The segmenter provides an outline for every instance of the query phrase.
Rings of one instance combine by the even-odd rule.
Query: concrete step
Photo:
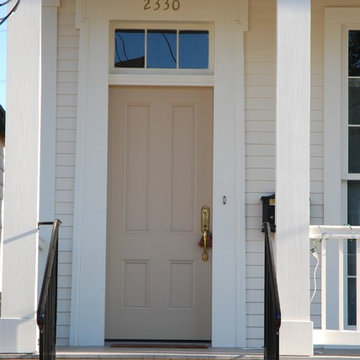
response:
[[[59,348],[56,356],[57,360],[157,360],[155,359],[164,360],[258,360],[263,359],[263,349],[242,349],[238,348],[230,349],[211,348],[203,349],[179,349],[175,348],[171,349],[149,348],[134,348],[94,347],[71,347],[67,348]],[[281,356],[279,360],[303,360],[307,359],[312,360],[360,360],[360,349],[340,350],[330,350],[322,349],[314,351],[314,356],[309,357],[291,356]],[[10,360],[39,359],[39,354],[0,354],[0,360]]]

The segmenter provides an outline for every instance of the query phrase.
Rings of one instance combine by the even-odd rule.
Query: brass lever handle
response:
[[[211,243],[210,245],[209,242],[211,235],[209,229],[210,231],[210,210],[209,206],[205,205],[201,208],[201,223],[202,241],[201,239],[203,249],[202,258],[203,261],[208,261],[209,257],[207,248],[208,250],[209,244],[211,247]]]
[[[208,261],[209,256],[208,255],[207,250],[208,230],[204,230],[203,235],[203,249],[202,260],[204,261]]]

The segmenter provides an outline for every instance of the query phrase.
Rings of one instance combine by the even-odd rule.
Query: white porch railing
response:
[[[356,326],[347,326],[347,239],[353,239],[360,240],[360,230],[360,226],[340,226],[312,225],[309,232],[310,241],[315,243],[318,250],[318,255],[321,261],[321,269],[317,277],[321,279],[321,325],[320,329],[315,329],[313,340],[315,345],[360,345],[360,241],[357,243],[356,252]]]

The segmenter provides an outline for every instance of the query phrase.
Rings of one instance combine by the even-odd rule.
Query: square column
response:
[[[310,175],[310,45],[311,35],[310,31],[311,5],[311,0],[277,0],[277,97],[276,134],[277,138],[276,153],[276,221],[277,225],[276,242],[276,262],[279,291],[282,314],[282,323],[280,331],[280,354],[285,355],[309,355],[313,354],[312,332],[313,328],[310,316],[309,217]]]
[[[41,44],[41,0],[22,0],[16,12],[8,19],[7,64],[7,102],[6,151],[4,209],[3,255],[2,284],[2,303],[0,325],[0,352],[33,352],[37,350],[37,334],[36,315],[38,278],[38,236],[37,227],[39,207],[39,156],[40,136]]]

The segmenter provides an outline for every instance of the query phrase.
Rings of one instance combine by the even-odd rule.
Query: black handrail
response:
[[[269,238],[270,230],[270,223],[264,223],[265,235],[265,265],[264,288],[264,360],[279,360],[279,331],[281,324],[281,311],[278,290],[276,273],[272,245]]]
[[[37,225],[52,225],[51,239],[49,248],[44,276],[41,289],[37,312],[37,322],[40,331],[39,354],[39,360],[54,360],[56,356],[56,324],[57,302],[57,284],[58,262],[58,239],[59,227],[61,223],[60,219],[55,219],[54,222],[41,222]]]

